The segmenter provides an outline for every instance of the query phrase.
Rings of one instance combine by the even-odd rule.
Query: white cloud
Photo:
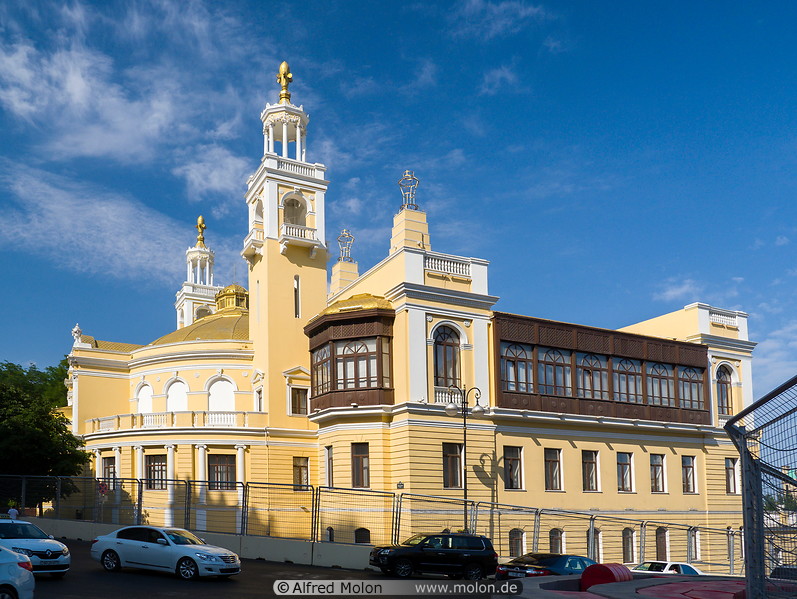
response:
[[[508,66],[504,65],[487,71],[483,75],[479,93],[482,95],[487,95],[492,96],[508,89],[518,88],[519,78],[515,71]]]
[[[768,334],[764,340],[759,343],[755,350],[754,367],[754,391],[756,399],[761,397],[781,384],[797,374],[797,320],[792,320],[783,325],[780,329],[775,330]]]
[[[230,207],[241,206],[240,196],[243,192],[242,184],[253,169],[248,159],[233,155],[227,148],[216,145],[205,145],[193,149],[190,154],[186,154],[184,164],[176,167],[172,170],[173,174],[185,179],[190,200],[195,201],[209,197],[220,196],[226,200],[217,206],[214,213],[218,216],[227,212]],[[236,189],[242,193],[235,194]]]
[[[671,277],[661,285],[661,289],[653,295],[653,300],[666,301],[697,301],[704,288],[691,278],[680,280]]]
[[[788,237],[784,236],[781,235],[776,238],[775,243],[776,246],[783,246],[788,245],[790,241]]]
[[[519,0],[505,0],[498,2],[491,2],[487,0],[464,0],[458,9],[452,15],[453,28],[451,34],[457,37],[468,37],[486,40],[518,33],[531,23],[540,21],[547,18],[547,14],[541,6],[530,5]]]

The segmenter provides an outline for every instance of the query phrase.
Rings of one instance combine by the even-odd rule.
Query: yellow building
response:
[[[308,114],[290,102],[288,67],[284,62],[277,77],[283,87],[279,102],[262,111],[264,142],[262,161],[247,183],[248,223],[242,253],[249,265],[249,289],[213,285],[213,253],[204,244],[204,222],[199,219],[197,245],[186,252],[187,278],[177,295],[177,329],[145,346],[99,341],[74,328],[67,413],[93,456],[97,478],[147,479],[146,488],[163,496],[147,517],[172,523],[181,487],[162,480],[203,481],[191,523],[201,530],[226,507],[239,505],[242,482],[282,483],[297,491],[305,485],[401,493],[407,507],[420,496],[435,496],[438,503],[466,499],[489,516],[491,534],[504,555],[533,548],[609,552],[616,543],[624,558],[639,556],[646,542],[657,555],[669,555],[668,527],[656,525],[656,532],[622,522],[681,523],[684,527],[737,528],[742,524],[737,453],[721,428],[725,419],[751,402],[751,352],[744,313],[698,304],[616,331],[497,312],[488,289],[488,261],[433,251],[426,216],[416,203],[417,178],[407,170],[399,182],[403,199],[394,217],[389,255],[362,275],[351,257],[352,235],[346,230],[339,236],[340,256],[327,273],[330,245],[325,233],[325,166],[306,161]],[[468,528],[460,506],[423,520],[421,509],[409,527]],[[354,509],[349,529],[390,528],[373,513],[361,520]],[[690,532],[686,538],[692,560],[709,545]],[[593,521],[587,540],[572,522]],[[542,514],[536,508],[570,510],[579,514]],[[463,396],[471,411],[462,414]]]

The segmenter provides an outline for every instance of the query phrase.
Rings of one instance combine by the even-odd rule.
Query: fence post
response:
[[[534,522],[534,526],[532,546],[532,552],[539,552],[539,539],[541,520],[541,509],[537,508],[535,511]]]
[[[319,499],[318,495],[320,490],[320,487],[311,486],[312,497],[311,502],[312,510],[311,517],[310,542],[317,542],[319,539],[317,530],[319,526]]]
[[[639,562],[641,563],[645,561],[646,549],[646,535],[647,521],[642,521],[640,524],[640,533],[639,556]]]
[[[727,543],[729,563],[729,571],[730,575],[734,575],[735,571],[735,547],[734,532],[730,526],[728,526],[726,534],[727,536]]]
[[[590,518],[588,533],[587,554],[589,558],[595,561],[598,561],[596,556],[595,529],[595,522],[596,516],[592,515]]]
[[[181,481],[185,486],[185,499],[184,522],[184,528],[190,530],[190,521],[191,499],[191,495],[192,487],[189,481]]]
[[[695,560],[693,543],[694,533],[694,527],[689,526],[686,531],[687,540],[686,557],[686,562],[691,563]]]
[[[247,534],[248,526],[248,513],[249,491],[249,483],[242,483],[243,487],[242,494],[242,504],[241,508],[242,512],[241,516],[240,535],[244,536]]]
[[[399,494],[396,503],[393,505],[397,505],[395,515],[395,524],[393,534],[393,543],[398,545],[399,541],[398,538],[400,534],[403,493]]]
[[[143,498],[144,484],[142,479],[135,479],[137,483],[138,487],[137,497],[136,504],[136,512],[135,525],[141,525],[143,520]]]

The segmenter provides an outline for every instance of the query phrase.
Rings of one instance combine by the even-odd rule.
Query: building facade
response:
[[[402,202],[393,218],[389,255],[362,275],[350,255],[352,236],[346,231],[338,238],[342,252],[328,274],[330,250],[325,231],[325,166],[308,161],[308,114],[290,101],[288,64],[282,64],[278,78],[283,87],[279,102],[262,110],[263,157],[245,192],[249,230],[245,232],[242,253],[249,266],[248,287],[214,285],[212,252],[204,244],[204,221],[199,222],[197,244],[186,252],[187,277],[176,297],[178,329],[144,346],[98,340],[75,328],[70,364],[68,417],[93,456],[96,477],[206,481],[205,493],[224,493],[246,480],[408,493],[532,508],[552,508],[718,528],[741,525],[738,455],[721,427],[726,418],[752,402],[751,357],[754,344],[747,339],[747,314],[699,304],[615,331],[495,311],[496,298],[488,289],[488,261],[433,251],[427,218],[416,201],[417,178],[407,170],[400,182]],[[551,527],[550,548],[565,549],[566,529]],[[514,528],[512,543],[511,552],[526,548],[521,528]],[[454,515],[445,527],[463,526]]]

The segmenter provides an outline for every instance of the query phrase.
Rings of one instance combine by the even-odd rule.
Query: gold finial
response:
[[[205,248],[204,237],[204,230],[207,228],[205,224],[204,219],[202,215],[200,215],[197,220],[196,230],[198,230],[197,243],[197,247]]]
[[[292,82],[293,76],[290,71],[290,67],[286,61],[283,61],[279,67],[279,71],[276,77],[277,82],[281,85],[281,90],[279,100],[279,104],[290,104],[291,95],[288,89],[289,84]]]

